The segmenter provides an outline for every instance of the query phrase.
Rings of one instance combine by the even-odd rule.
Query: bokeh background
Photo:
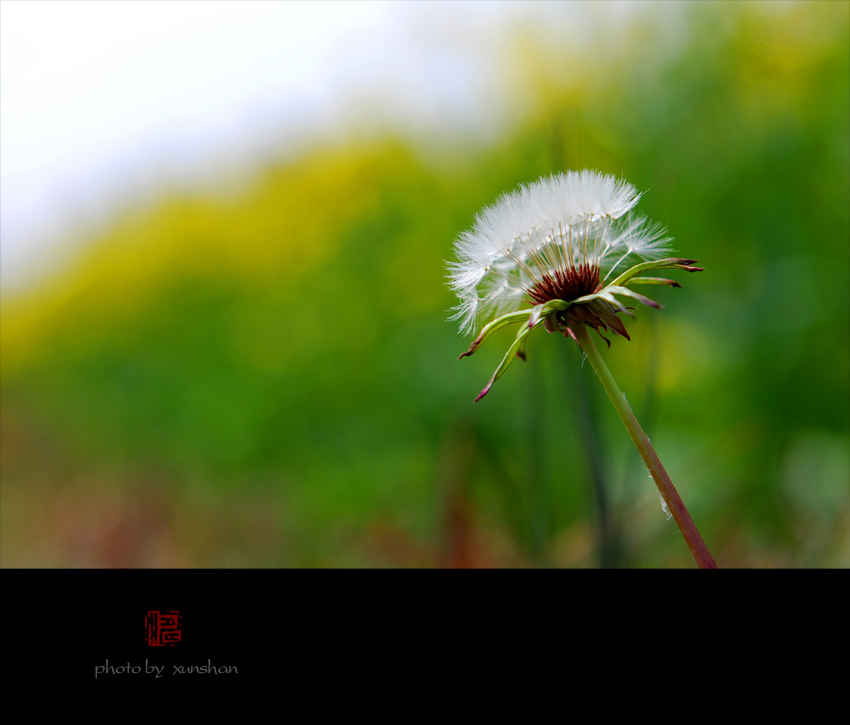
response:
[[[850,567],[850,4],[845,2],[637,3],[3,3],[1,80],[2,262],[0,447],[2,567],[692,567],[692,559],[618,419],[573,342],[540,333],[485,400],[473,403],[513,335],[496,336],[471,359],[456,360],[469,343],[446,318],[454,302],[444,283],[454,237],[503,192],[556,170],[592,168],[624,177],[645,193],[640,209],[667,226],[681,255],[699,258],[706,272],[682,276],[683,289],[657,291],[665,310],[639,309],[630,342],[617,338],[604,354],[721,567]]]

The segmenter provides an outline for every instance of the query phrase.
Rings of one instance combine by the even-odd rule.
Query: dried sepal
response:
[[[704,268],[690,266],[699,261],[694,259],[672,258],[658,260],[645,262],[635,265],[622,274],[608,285],[622,286],[644,271],[663,269],[682,269],[691,272],[704,271]]]
[[[526,339],[531,332],[545,320],[539,319],[533,327],[523,326],[514,342],[508,350],[495,372],[485,387],[475,399],[475,403],[479,401],[488,393],[492,386],[504,373],[513,361],[520,350],[524,350],[524,344]]]
[[[676,288],[680,288],[683,286],[677,281],[665,278],[651,277],[635,277],[630,280],[628,284],[667,285]]]
[[[484,327],[478,337],[473,342],[468,350],[460,355],[459,360],[467,356],[471,356],[491,334],[501,328],[511,324],[515,324],[527,320],[532,313],[532,310],[523,310],[507,314],[494,320]]]

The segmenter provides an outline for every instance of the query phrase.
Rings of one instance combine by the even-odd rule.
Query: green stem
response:
[[[678,493],[653,448],[648,438],[640,426],[623,394],[619,389],[590,336],[586,325],[580,323],[573,330],[579,344],[593,367],[647,467],[695,559],[700,568],[718,568]]]

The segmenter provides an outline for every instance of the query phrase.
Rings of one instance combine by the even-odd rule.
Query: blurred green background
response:
[[[684,289],[657,291],[665,310],[639,309],[630,342],[617,338],[604,354],[721,567],[850,567],[850,258],[850,3],[825,2],[770,9],[770,4],[688,3],[681,27],[638,18],[614,44],[599,23],[592,48],[568,42],[576,28],[554,28],[547,44],[530,27],[518,27],[504,54],[503,81],[516,96],[519,119],[486,145],[447,127],[439,139],[357,133],[272,159],[228,192],[165,193],[159,202],[125,209],[90,239],[71,264],[29,289],[2,298],[0,431],[2,567],[693,567],[691,556],[600,386],[572,342],[540,332],[530,339],[527,364],[516,363],[480,403],[472,402],[497,365],[513,333],[497,334],[472,359],[456,360],[469,343],[446,318],[454,301],[444,282],[454,237],[503,192],[556,170],[592,168],[622,176],[646,193],[639,208],[667,227],[681,255],[700,259],[705,273],[679,276]]]

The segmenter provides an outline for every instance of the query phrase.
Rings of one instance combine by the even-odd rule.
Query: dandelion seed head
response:
[[[594,292],[605,274],[631,255],[647,260],[660,258],[668,252],[670,239],[666,237],[664,228],[630,212],[640,200],[641,193],[628,182],[596,171],[584,170],[555,174],[507,193],[477,214],[472,228],[460,234],[455,244],[456,261],[449,264],[449,286],[460,299],[451,318],[459,320],[462,332],[469,332],[490,317],[518,310],[523,303],[538,304],[551,299],[571,300]]]

